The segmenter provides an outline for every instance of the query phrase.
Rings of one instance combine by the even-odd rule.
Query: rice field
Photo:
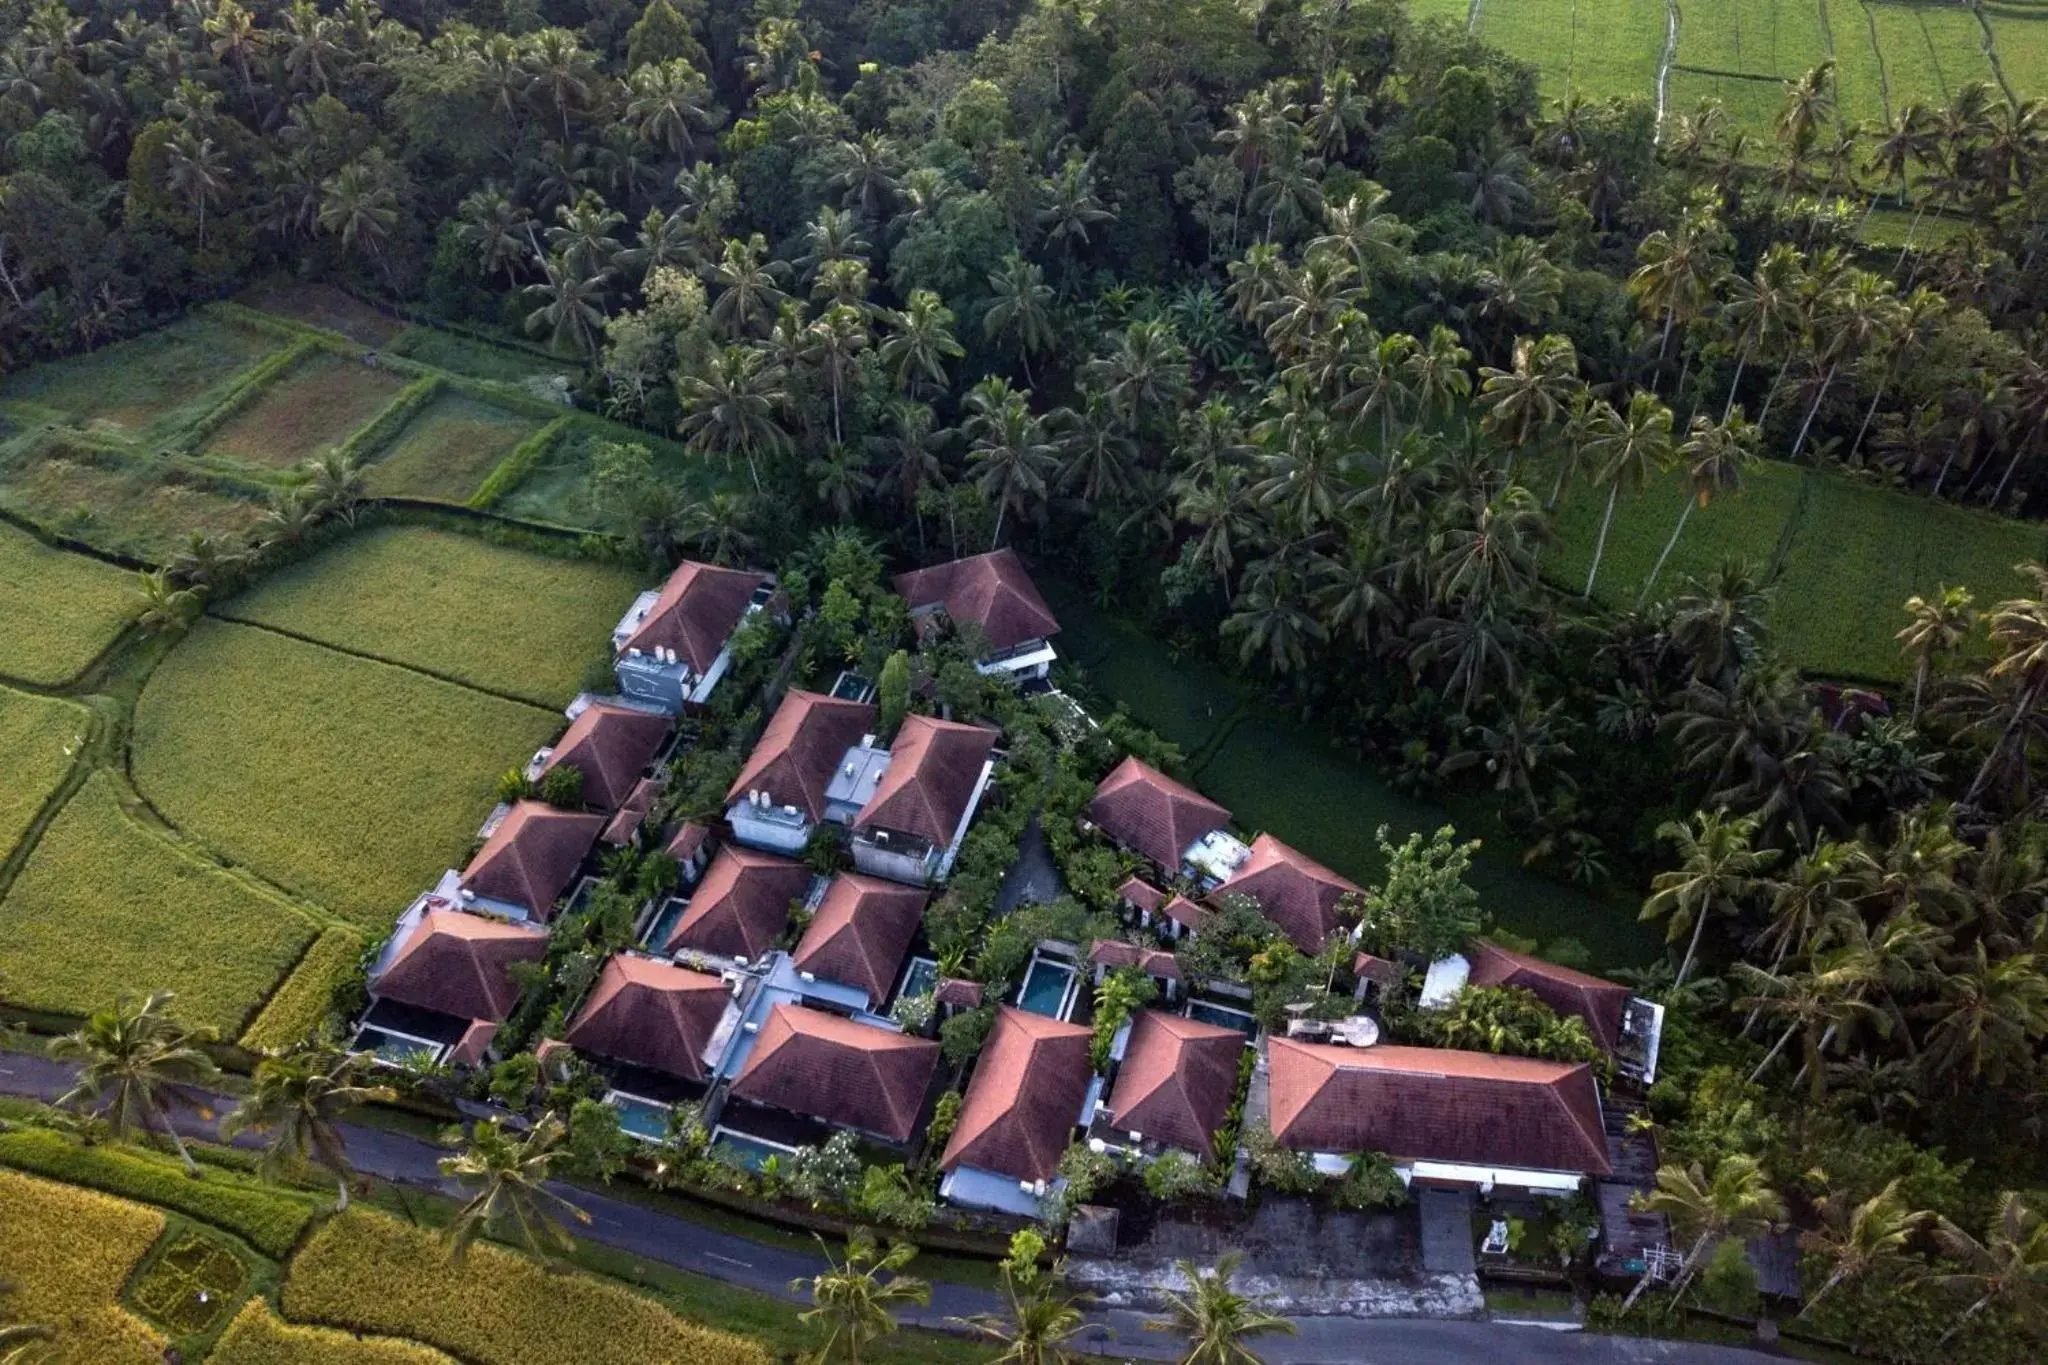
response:
[[[0,385],[0,407],[25,425],[52,421],[118,435],[133,435],[160,424],[167,427],[205,411],[241,370],[278,347],[276,340],[257,331],[196,314],[142,336],[91,352],[56,360],[7,377]]]
[[[1594,97],[1616,94],[1654,95],[1656,72],[1666,36],[1667,6],[1664,0],[1481,0],[1476,32],[1489,42],[1538,66],[1543,92],[1557,98],[1574,91]]]
[[[467,535],[419,527],[380,527],[361,533],[270,579],[218,608],[227,618],[269,626],[360,654],[395,662],[553,708],[572,699],[589,668],[608,656],[610,631],[644,583],[636,572],[599,562],[550,558],[499,546]]]
[[[111,775],[98,773],[78,791],[47,830],[0,903],[0,998],[26,1008],[78,1016],[108,1005],[122,995],[165,989],[176,992],[175,1013],[234,1037],[315,934],[313,924],[284,903],[141,824],[122,809],[120,787]]]
[[[192,532],[235,538],[249,532],[264,516],[264,506],[253,499],[231,496],[180,479],[177,472],[156,459],[130,466],[105,466],[52,456],[29,460],[0,476],[0,506],[52,531],[110,552],[159,564],[178,552]]]
[[[206,847],[374,932],[383,932],[418,892],[466,855],[503,771],[527,757],[561,725],[559,714],[242,624],[210,619],[201,621],[155,671],[137,706],[132,735],[132,772],[138,788],[168,820]]]
[[[635,429],[579,418],[571,423],[562,438],[554,443],[539,466],[493,508],[504,516],[578,528],[609,529],[592,498],[589,483],[595,451],[608,440],[648,445],[663,478],[703,496],[721,488],[742,489],[748,480],[744,465],[690,454],[680,444],[655,438]]]
[[[320,351],[292,368],[233,416],[207,440],[206,451],[273,469],[289,469],[338,445],[390,403],[405,385],[401,376]]]
[[[465,504],[494,467],[541,425],[534,420],[461,394],[446,393],[408,421],[399,436],[368,471],[366,485],[372,496],[409,496]]]
[[[27,1346],[25,1358],[47,1365],[159,1365],[166,1341],[145,1322],[122,1307],[120,1300],[127,1274],[164,1229],[164,1217],[156,1210],[0,1169],[0,1281],[14,1290],[1,1306],[8,1321],[45,1323],[57,1328],[56,1340],[45,1347]]]
[[[227,1328],[208,1357],[209,1365],[456,1365],[452,1358],[430,1347],[390,1337],[367,1337],[338,1329],[304,1326],[281,1321],[261,1298],[251,1299]]]
[[[12,525],[0,522],[0,663],[0,679],[11,678],[42,685],[64,684],[85,670],[116,637],[139,610],[134,577],[131,573],[85,556],[52,548]]]
[[[236,297],[242,305],[340,334],[369,347],[381,347],[391,342],[404,328],[405,324],[380,312],[332,285],[282,278],[249,287]]]
[[[6,862],[52,793],[62,784],[90,730],[89,713],[71,702],[0,689],[0,754],[7,754],[7,780],[0,784],[0,863]]]

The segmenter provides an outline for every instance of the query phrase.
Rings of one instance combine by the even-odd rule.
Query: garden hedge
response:
[[[118,1302],[128,1273],[164,1229],[161,1213],[95,1193],[0,1170],[0,1281],[13,1289],[4,1304],[5,1321],[44,1323],[57,1328],[58,1360],[93,1365],[158,1365],[165,1344],[162,1337]]]
[[[428,1346],[393,1338],[361,1337],[336,1329],[291,1324],[278,1319],[261,1298],[250,1300],[222,1335],[208,1358],[209,1365],[457,1365],[449,1356]]]
[[[523,441],[498,465],[492,470],[468,501],[468,507],[479,510],[488,510],[528,479],[573,423],[573,417],[565,415],[555,418]]]

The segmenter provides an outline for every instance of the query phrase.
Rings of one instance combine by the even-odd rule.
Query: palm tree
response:
[[[2003,650],[1989,670],[1989,678],[2011,680],[2018,688],[2011,702],[2008,721],[1962,799],[1974,805],[1994,776],[2017,756],[2023,762],[2027,729],[2048,683],[2048,600],[2048,568],[2030,561],[2015,567],[2035,584],[2035,597],[2003,600],[1992,609],[1989,625],[1991,637]]]
[[[1751,1155],[1736,1153],[1721,1157],[1710,1181],[1697,1161],[1686,1168],[1671,1164],[1657,1170],[1655,1191],[1632,1202],[1638,1210],[1666,1214],[1678,1236],[1693,1239],[1671,1288],[1676,1298],[1709,1252],[1724,1238],[1746,1239],[1770,1232],[1785,1216],[1784,1200],[1769,1186],[1759,1161]],[[1630,1309],[1651,1282],[1647,1271],[1623,1302],[1623,1311]]]
[[[1750,993],[1733,1002],[1736,1008],[1748,1007],[1754,1015],[1768,1015],[1787,1022],[1783,1032],[1754,1069],[1748,1081],[1755,1085],[1796,1035],[1802,1039],[1803,1064],[1800,1069],[1811,1085],[1810,1099],[1816,1106],[1824,1100],[1826,1075],[1822,1054],[1827,1043],[1871,1009],[1861,997],[1865,983],[1859,963],[1828,955],[1817,960],[1807,971],[1776,975],[1740,961],[1732,966],[1736,978]]]
[[[1083,506],[1091,506],[1130,491],[1133,476],[1128,464],[1137,447],[1125,433],[1123,417],[1107,396],[1092,387],[1081,390],[1082,406],[1079,412],[1063,408],[1050,415],[1064,459],[1059,481],[1062,490],[1076,493]]]
[[[1037,223],[1044,230],[1046,242],[1059,245],[1063,258],[1070,264],[1077,248],[1091,242],[1090,230],[1100,224],[1114,220],[1115,214],[1100,199],[1095,190],[1092,162],[1071,155],[1063,164],[1059,172],[1045,182],[1042,189],[1043,205],[1036,216]]]
[[[1750,276],[1731,276],[1726,286],[1728,297],[1723,312],[1732,329],[1737,361],[1721,418],[1725,423],[1733,412],[1743,374],[1750,357],[1794,331],[1800,317],[1798,287],[1803,268],[1800,253],[1788,243],[1776,243],[1766,250]]]
[[[200,589],[178,586],[167,569],[137,571],[136,588],[142,605],[136,619],[138,627],[146,636],[180,631],[190,625],[204,605],[204,593]]]
[[[1722,809],[1696,812],[1688,824],[1669,820],[1658,827],[1657,838],[1675,843],[1681,858],[1680,867],[1657,874],[1640,916],[1643,921],[1667,920],[1667,938],[1673,942],[1690,927],[1692,933],[1673,987],[1682,987],[1689,975],[1707,919],[1728,912],[1754,891],[1759,877],[1778,856],[1776,850],[1758,850],[1752,845],[1759,821],[1753,816],[1735,816]]]
[[[834,304],[805,330],[804,358],[826,377],[831,397],[833,420],[833,440],[836,445],[843,440],[841,417],[841,391],[853,371],[860,353],[869,347],[870,335],[865,319],[859,310],[846,304]]]
[[[1901,311],[1892,281],[1871,271],[1851,270],[1842,286],[1824,297],[1815,313],[1813,347],[1816,361],[1825,364],[1817,388],[1787,458],[1796,461],[1827,394],[1842,367],[1897,330]]]
[[[1407,263],[1414,232],[1394,214],[1383,210],[1391,192],[1367,180],[1341,205],[1324,205],[1325,234],[1309,241],[1307,252],[1334,251],[1348,258],[1361,282],[1397,269]]]
[[[1740,492],[1743,472],[1757,463],[1756,446],[1760,434],[1755,425],[1737,413],[1717,423],[1703,415],[1693,417],[1686,440],[1676,451],[1690,491],[1673,532],[1639,591],[1635,605],[1640,611],[1695,508],[1705,508],[1716,496]]]
[[[1952,1089],[1983,1079],[2000,1086],[2013,1071],[2026,1065],[2040,1039],[2048,1036],[2048,978],[2034,953],[2019,953],[1994,959],[1981,939],[1953,970],[1940,977],[1939,998],[1915,1007],[1913,1013],[1934,1019],[1923,1040],[1919,1061],[1929,1076],[1945,1078]]]
[[[612,274],[608,269],[589,276],[579,274],[560,257],[548,257],[543,263],[544,279],[524,291],[541,302],[525,319],[524,326],[530,334],[548,330],[551,347],[594,358],[599,348],[605,315],[601,299]]]
[[[1001,379],[987,379],[976,385],[967,398],[968,417],[962,428],[968,440],[968,461],[976,470],[976,484],[999,505],[991,548],[999,547],[1005,514],[1013,510],[1021,514],[1046,496],[1048,480],[1058,468],[1058,455],[1039,418],[1030,412],[1025,395],[1014,391]]]
[[[1226,639],[1239,638],[1239,661],[1248,664],[1263,652],[1270,671],[1279,676],[1305,668],[1308,643],[1326,638],[1325,627],[1305,609],[1304,572],[1282,554],[1258,561],[1249,567],[1241,590],[1232,603],[1232,612],[1222,621],[1221,634]]]
[[[811,1357],[822,1365],[841,1360],[847,1365],[860,1365],[863,1349],[872,1342],[896,1331],[895,1304],[928,1305],[932,1291],[927,1281],[902,1273],[918,1253],[915,1245],[895,1240],[884,1253],[869,1230],[861,1227],[849,1235],[843,1260],[836,1260],[820,1238],[827,1269],[813,1276],[793,1279],[789,1287],[793,1293],[810,1293],[814,1306],[798,1315],[806,1324],[824,1324],[828,1330],[825,1341]]]
[[[457,210],[455,234],[461,244],[476,254],[478,264],[486,276],[513,278],[532,248],[529,213],[494,183],[464,196]]]
[[[590,1223],[591,1215],[547,1188],[552,1165],[561,1155],[567,1125],[551,1110],[522,1135],[509,1131],[493,1120],[475,1125],[463,1150],[439,1161],[440,1172],[477,1191],[457,1211],[442,1235],[452,1261],[461,1265],[477,1237],[505,1232],[545,1260],[573,1249],[573,1242],[559,1220],[564,1214],[579,1223]]]
[[[227,189],[227,160],[210,138],[198,136],[188,128],[180,130],[165,146],[165,189],[184,201],[196,218],[198,244],[205,248],[207,207],[224,199]]]
[[[1710,213],[1687,213],[1675,230],[1651,232],[1637,247],[1638,268],[1628,278],[1628,288],[1645,310],[1663,320],[1657,361],[1663,362],[1675,325],[1692,321],[1713,302],[1713,285],[1725,266],[1717,246],[1725,235]]]
[[[943,391],[947,382],[946,361],[962,358],[966,352],[952,331],[954,315],[935,292],[924,289],[912,289],[902,312],[885,314],[887,322],[897,330],[880,345],[879,358],[889,368],[899,390],[912,395],[920,385],[929,384],[934,390]]]
[[[381,159],[367,156],[350,161],[321,185],[322,197],[317,220],[321,229],[339,236],[344,250],[362,249],[381,267],[389,284],[392,277],[382,247],[399,218],[399,200],[390,169]]]
[[[1918,724],[1926,684],[1938,662],[1960,649],[1974,631],[1976,620],[1973,596],[1968,588],[1941,585],[1931,599],[1915,594],[1906,601],[1905,610],[1911,619],[1896,635],[1903,652],[1914,661],[1914,689],[1909,723]]]
[[[1003,1347],[990,1365],[1073,1365],[1080,1355],[1069,1345],[1086,1324],[1080,1299],[1064,1290],[1064,1260],[1056,1260],[1049,1269],[1036,1264],[1044,1249],[1043,1237],[1029,1231],[1013,1234],[1011,1255],[1000,1263],[1008,1312],[977,1315],[952,1321]]]
[[[680,376],[679,395],[684,413],[678,429],[692,449],[705,453],[723,451],[728,459],[735,448],[745,457],[757,495],[761,488],[756,453],[776,453],[788,447],[789,437],[776,420],[774,411],[788,400],[781,368],[772,364],[764,351],[742,346],[727,346],[713,357],[704,372]]]
[[[173,993],[158,990],[137,1004],[125,1000],[111,1009],[93,1012],[79,1030],[52,1041],[49,1054],[56,1059],[80,1062],[77,1082],[57,1103],[58,1107],[105,1118],[117,1140],[133,1129],[162,1132],[173,1144],[189,1175],[199,1171],[163,1104],[166,1094],[175,1095],[184,1087],[205,1083],[216,1074],[215,1065],[199,1045],[212,1039],[209,1031],[184,1026],[169,1015]]]
[[[1639,494],[1651,471],[1668,459],[1671,449],[1672,412],[1649,392],[1639,390],[1633,394],[1625,417],[1603,402],[1598,405],[1587,450],[1595,459],[1595,482],[1607,486],[1608,496],[1583,597],[1591,598],[1619,494],[1624,486]]]
[[[1505,441],[1518,452],[1542,429],[1556,422],[1578,380],[1578,356],[1569,338],[1547,334],[1539,339],[1519,338],[1514,345],[1510,370],[1482,367],[1479,404],[1484,411],[1481,424],[1487,434]]]
[[[1494,777],[1493,788],[1498,794],[1519,793],[1524,799],[1533,820],[1542,815],[1535,796],[1535,774],[1572,756],[1574,750],[1561,738],[1562,700],[1543,707],[1531,692],[1523,692],[1512,709],[1504,709],[1494,722],[1472,726],[1468,734],[1477,746],[1449,756],[1439,767],[1440,774],[1450,775],[1470,767],[1482,767]]]
[[[261,1169],[269,1179],[301,1172],[309,1161],[323,1166],[336,1178],[338,1190],[337,1211],[347,1210],[355,1172],[347,1156],[346,1145],[336,1121],[342,1112],[368,1102],[393,1100],[397,1094],[390,1086],[363,1083],[370,1055],[312,1048],[268,1056],[255,1068],[253,1089],[219,1125],[224,1141],[250,1129],[270,1133]]]
[[[1908,1209],[1900,1190],[1900,1180],[1895,1178],[1874,1196],[1858,1204],[1850,1204],[1832,1192],[1814,1201],[1821,1215],[1820,1226],[1800,1236],[1801,1248],[1825,1256],[1832,1269],[1819,1289],[1805,1300],[1796,1317],[1805,1317],[1829,1294],[1844,1284],[1891,1267],[1912,1263],[1906,1252],[1908,1243],[1931,1216],[1927,1212]]]
[[[306,462],[302,467],[307,479],[306,485],[320,514],[334,517],[349,525],[355,524],[359,506],[365,491],[365,473],[353,457],[338,450],[330,450],[321,456]]]
[[[766,260],[767,244],[758,232],[746,240],[727,239],[720,261],[710,269],[708,279],[722,290],[710,309],[711,319],[732,339],[765,333],[772,324],[782,301],[788,297],[777,285],[788,269],[783,262]]]
[[[625,118],[643,140],[680,158],[690,155],[695,149],[698,132],[714,129],[723,119],[706,79],[689,61],[678,58],[666,62],[646,62],[629,75]]]
[[[1027,385],[1034,383],[1028,359],[1032,351],[1051,349],[1055,339],[1050,308],[1054,290],[1044,283],[1042,268],[1014,252],[1005,257],[1000,270],[988,277],[993,297],[983,320],[984,335],[991,340],[1007,336],[1014,341]]]
[[[930,405],[900,398],[889,405],[884,430],[864,438],[882,471],[880,485],[900,498],[903,510],[910,510],[917,520],[920,550],[925,542],[918,494],[926,487],[942,484],[945,470],[938,453],[946,434],[933,432],[935,416]]]
[[[1788,190],[1797,178],[1820,129],[1833,118],[1835,107],[1835,60],[1829,57],[1808,70],[1796,80],[1787,82],[1784,101],[1774,123],[1774,130],[1785,149],[1786,165],[1783,189]]]
[[[1979,1294],[1936,1343],[1943,1344],[1981,1311],[1997,1303],[2009,1303],[2025,1317],[2037,1319],[2048,1306],[2048,1222],[2016,1191],[2005,1191],[2001,1196],[1998,1210],[1982,1243],[1944,1217],[1936,1220],[1935,1236],[1944,1251],[1967,1267],[1961,1272],[1940,1277],[1936,1282]]]
[[[808,470],[815,481],[819,500],[831,508],[840,523],[852,522],[856,510],[873,488],[874,481],[856,452],[834,441],[827,446],[825,452],[810,462]]]
[[[1174,1333],[1186,1339],[1188,1348],[1181,1365],[1259,1365],[1258,1355],[1246,1344],[1251,1338],[1276,1333],[1295,1335],[1297,1329],[1290,1320],[1262,1309],[1258,1298],[1238,1292],[1232,1283],[1242,1261],[1242,1252],[1232,1250],[1218,1257],[1213,1269],[1204,1271],[1188,1260],[1177,1261],[1177,1271],[1188,1283],[1190,1292],[1163,1291],[1168,1317],[1164,1320],[1146,1320],[1145,1330]]]

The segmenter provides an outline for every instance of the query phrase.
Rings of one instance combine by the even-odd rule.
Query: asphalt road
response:
[[[1291,1319],[1297,1334],[1259,1338],[1255,1349],[1271,1365],[1760,1365],[1783,1357],[1721,1346],[1600,1336],[1494,1322],[1306,1317]],[[816,1256],[768,1245],[579,1188],[559,1191],[592,1216],[578,1235],[622,1251],[778,1298],[800,1300],[789,1282],[815,1273],[824,1263]],[[409,1136],[363,1125],[341,1124],[352,1161],[363,1172],[404,1186],[459,1196],[460,1188],[439,1175],[437,1163],[445,1149]],[[1170,1360],[1180,1357],[1177,1337],[1144,1330],[1145,1315],[1123,1309],[1092,1312],[1084,1346],[1092,1353],[1115,1358]],[[0,1093],[49,1101],[69,1090],[72,1067],[31,1054],[0,1051]],[[943,1329],[952,1319],[999,1310],[998,1297],[986,1290],[937,1281],[929,1309],[902,1315],[905,1323]],[[176,1116],[177,1127],[188,1135],[216,1141],[215,1121],[184,1110]],[[233,1109],[233,1100],[221,1095],[212,1106],[217,1117]]]

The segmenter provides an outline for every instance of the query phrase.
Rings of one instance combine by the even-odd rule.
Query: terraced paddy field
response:
[[[91,724],[88,712],[73,702],[0,688],[0,754],[7,754],[7,781],[0,784],[0,862],[4,862],[27,832],[45,803],[63,782],[85,742]]]
[[[260,501],[217,491],[205,481],[154,457],[101,465],[52,455],[25,459],[10,466],[0,465],[0,506],[38,525],[108,552],[159,564],[178,553],[192,533],[240,538],[261,521],[266,509]]]
[[[140,610],[133,574],[108,564],[52,547],[12,525],[0,521],[0,665],[0,679],[11,678],[42,685],[64,684],[89,666]]]
[[[163,1337],[119,1302],[128,1274],[163,1230],[165,1220],[160,1212],[89,1191],[0,1170],[0,1278],[14,1290],[7,1303],[9,1319],[53,1325],[59,1331],[47,1354],[32,1345],[24,1357],[49,1365],[159,1365],[165,1345]]]
[[[119,435],[139,434],[155,426],[175,426],[185,416],[205,411],[243,369],[281,345],[274,337],[206,315],[193,314],[155,332],[94,351],[42,364],[6,378],[0,386],[0,409],[24,426],[52,422]]]
[[[367,474],[367,491],[374,496],[409,496],[465,504],[483,482],[487,474],[542,424],[516,413],[460,394],[443,394],[410,420],[390,447],[380,455]]]
[[[208,452],[275,469],[288,469],[339,445],[392,401],[405,384],[397,375],[321,351],[296,364],[215,431],[207,445]]]

